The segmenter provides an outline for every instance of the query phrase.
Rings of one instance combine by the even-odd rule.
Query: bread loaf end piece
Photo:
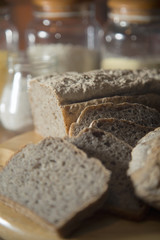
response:
[[[50,137],[48,136],[58,137],[62,137],[66,135],[66,124],[64,118],[63,119],[62,107],[56,97],[56,94],[53,88],[48,85],[44,83],[39,82],[36,78],[30,82],[29,94],[34,125],[35,127],[35,131],[44,137]]]
[[[85,101],[98,98],[107,97],[118,95],[126,95],[129,93],[132,95],[137,95],[149,93],[153,93],[160,94],[160,71],[156,69],[129,70],[106,70],[100,69],[82,73],[73,72],[69,72],[62,74],[54,74],[50,76],[44,77],[38,77],[37,80],[43,84],[50,86],[53,89],[55,89],[57,100],[62,104],[68,104]]]

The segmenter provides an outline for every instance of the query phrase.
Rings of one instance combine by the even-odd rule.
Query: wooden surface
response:
[[[141,222],[135,222],[123,220],[107,214],[103,212],[99,212],[95,214],[92,218],[85,220],[78,229],[74,232],[70,238],[72,240],[133,240],[160,240],[160,213],[156,211],[151,210],[146,220]],[[6,240],[63,240],[53,233],[46,229],[41,227],[26,217],[0,202],[0,237]],[[0,146],[0,165],[4,166],[12,154],[24,145],[31,142],[37,142],[42,138],[33,132],[29,132],[13,138],[4,142]],[[2,133],[0,136],[2,137]]]
[[[0,144],[8,139],[9,139],[17,135],[16,133],[5,130],[1,125],[0,123]]]

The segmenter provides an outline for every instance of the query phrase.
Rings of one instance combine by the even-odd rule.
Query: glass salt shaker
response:
[[[23,52],[13,53],[9,55],[8,60],[8,72],[7,81],[5,86],[3,92],[0,103],[0,109],[1,123],[4,128],[8,130],[13,131],[17,133],[21,133],[33,129],[32,115],[31,113],[30,104],[28,96],[28,91],[29,81],[33,78],[40,75],[46,75],[51,72],[53,68],[56,64],[54,61],[54,59],[48,58],[42,61],[42,59],[35,56],[35,58],[29,59],[25,51]]]
[[[101,64],[101,68],[108,69],[112,69],[116,68],[123,69],[154,68],[160,68],[160,0],[146,0],[142,1],[138,0],[131,1],[123,0],[108,0],[107,5],[109,9],[107,22],[104,28],[104,35],[102,40],[101,49],[101,53],[102,59]]]
[[[29,81],[32,77],[31,69],[32,67],[28,62],[24,54],[18,54],[18,56],[13,54],[8,57],[8,79],[4,88],[0,103],[1,124],[5,129],[19,133],[32,129],[32,119],[30,107],[27,90],[27,86]]]
[[[99,68],[100,59],[99,58],[99,39],[100,29],[99,25],[96,20],[95,13],[95,9],[94,2],[90,0],[76,0],[72,1],[68,0],[32,0],[33,6],[33,18],[27,29],[26,34],[26,42],[29,59],[36,56],[42,59],[45,59],[49,57],[53,58],[56,65],[53,67],[52,72],[55,71],[61,73],[68,71],[76,71],[80,72],[87,71],[93,69]]]

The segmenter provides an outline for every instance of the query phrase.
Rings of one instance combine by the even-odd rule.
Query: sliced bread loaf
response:
[[[83,109],[88,106],[92,105],[96,105],[98,104],[111,102],[117,104],[126,102],[133,103],[138,103],[154,108],[159,111],[160,111],[160,95],[156,94],[146,94],[144,95],[123,96],[118,96],[108,97],[90,100],[88,101],[75,103],[73,104],[68,104],[61,106],[61,109],[64,122],[66,125],[66,134],[68,134],[70,125],[74,122],[76,122]],[[45,129],[46,134],[48,130],[48,135],[50,134],[49,131],[51,132],[49,128],[49,130]]]
[[[57,136],[62,137],[67,135],[70,124],[76,121],[79,114],[84,108],[87,105],[100,103],[108,101],[108,99],[95,100],[97,98],[109,97],[116,95],[138,95],[150,93],[154,93],[153,96],[144,97],[127,97],[128,101],[142,103],[148,105],[148,103],[160,107],[159,101],[160,85],[160,74],[159,70],[138,70],[134,71],[128,70],[97,70],[81,74],[77,73],[54,74],[49,76],[36,78],[30,81],[29,94],[34,123],[36,131],[43,136]],[[93,102],[88,103],[88,100],[93,100]]]
[[[13,157],[0,173],[0,199],[22,213],[36,221],[61,235],[65,236],[68,235],[81,220],[90,214],[96,211],[106,199],[106,194],[110,177],[110,172],[103,167],[99,160],[92,158],[88,158],[86,154],[73,145],[62,139],[46,138],[36,145],[32,144],[28,145],[15,155]]]
[[[160,210],[160,135],[153,138],[152,139],[142,143],[140,143],[133,149],[132,154],[132,160],[129,167],[128,174],[130,176],[134,186],[137,196],[145,201],[152,206]]]
[[[98,98],[117,95],[125,95],[129,93],[132,95],[151,93],[160,93],[160,71],[156,69],[145,69],[141,70],[95,70],[88,72],[84,73],[70,72],[63,74],[55,74],[36,78],[30,82],[30,88],[35,84],[46,88],[50,90],[59,104],[66,104],[79,102],[88,100]]]
[[[103,118],[105,119],[100,119],[92,121],[90,125],[90,127],[97,128],[105,131],[110,132],[118,138],[124,141],[133,147],[135,146],[139,139],[140,139],[149,132],[153,130],[153,128],[151,127],[146,127],[135,123],[130,121],[120,119],[112,118]]]
[[[111,179],[109,183],[108,196],[103,208],[104,209],[118,215],[132,219],[136,219],[137,220],[141,218],[145,215],[146,210],[146,206],[140,201],[135,196],[132,184],[127,174],[128,165],[131,157],[131,152],[132,148],[125,142],[120,140],[111,134],[101,130],[92,128],[87,128],[79,133],[79,135],[73,138],[69,138],[69,141],[74,144],[79,148],[86,152],[89,157],[95,157],[99,159],[103,164],[106,168],[112,171]]]
[[[96,120],[100,118],[114,118],[128,120],[133,122],[137,124],[143,125],[149,127],[156,127],[160,126],[160,112],[152,108],[150,108],[141,104],[127,103],[116,104],[110,103],[99,104],[95,106],[89,106],[84,109],[78,118],[76,123],[72,123],[69,131],[69,135],[71,136],[75,136],[84,128],[89,126],[93,120]]]

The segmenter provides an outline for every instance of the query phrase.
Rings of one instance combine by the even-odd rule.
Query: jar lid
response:
[[[37,8],[38,12],[39,11],[43,10],[42,11],[47,13],[56,12],[56,13],[61,12],[69,12],[76,11],[78,6],[83,6],[83,4],[93,2],[93,0],[32,0],[33,5]]]
[[[120,8],[134,10],[149,10],[158,9],[156,8],[160,9],[160,0],[132,0],[134,1],[128,0],[108,0],[107,2],[107,6],[110,8]]]
[[[76,4],[78,3],[79,4],[86,2],[93,2],[93,0],[32,0],[32,1],[34,5],[43,6],[48,6],[46,5],[51,6],[55,6],[53,7],[58,6],[64,6]]]

